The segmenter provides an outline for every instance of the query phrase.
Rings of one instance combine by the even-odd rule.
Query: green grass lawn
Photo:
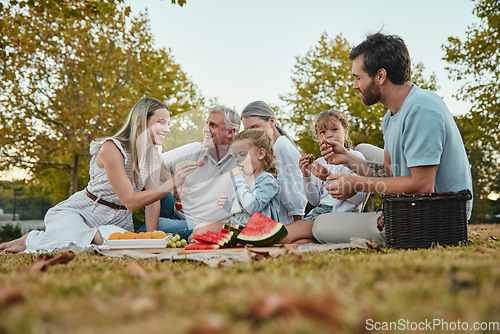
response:
[[[469,230],[470,245],[462,247],[440,247],[422,250],[388,250],[384,252],[362,249],[304,254],[302,258],[292,254],[276,258],[211,268],[197,262],[164,262],[113,258],[92,254],[79,254],[70,262],[49,267],[44,271],[29,272],[22,270],[35,261],[36,255],[0,255],[0,333],[271,333],[461,333],[500,332],[492,330],[472,330],[474,322],[500,323],[500,225],[470,225]],[[424,326],[425,322],[444,321],[450,326],[470,326],[467,331],[451,330],[439,326],[421,331],[402,328],[390,330],[382,327],[391,325]]]

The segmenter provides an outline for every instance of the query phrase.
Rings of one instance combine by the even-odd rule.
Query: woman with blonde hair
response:
[[[168,107],[157,99],[145,98],[134,105],[122,127],[114,136],[93,141],[90,145],[90,180],[86,188],[74,194],[66,200],[59,203],[48,211],[44,219],[45,231],[31,231],[20,238],[0,245],[0,250],[4,252],[50,252],[73,244],[79,247],[88,247],[92,244],[101,245],[110,234],[116,232],[133,231],[132,212],[143,207],[146,209],[146,224],[149,232],[157,228],[159,213],[159,199],[183,184],[186,176],[197,168],[196,161],[184,161],[178,164],[175,177],[160,185],[161,155],[161,146],[165,136],[169,131],[170,116]]]

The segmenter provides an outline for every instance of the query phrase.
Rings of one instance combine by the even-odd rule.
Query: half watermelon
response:
[[[258,213],[254,213],[237,237],[241,241],[257,246],[271,246],[283,240],[288,234],[288,232],[284,225],[271,219],[263,214]]]

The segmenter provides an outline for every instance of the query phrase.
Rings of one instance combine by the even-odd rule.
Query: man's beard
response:
[[[362,96],[361,97],[364,104],[368,106],[376,103],[380,101],[381,97],[380,89],[376,86],[373,79],[372,78],[370,86],[365,90],[361,92]]]

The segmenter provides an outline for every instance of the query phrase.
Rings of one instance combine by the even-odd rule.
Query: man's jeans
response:
[[[174,210],[175,200],[172,193],[170,193],[160,200],[161,205],[159,222],[158,223],[158,230],[161,230],[167,233],[175,233],[179,234],[182,239],[188,240],[188,238],[192,233],[193,229],[195,225],[185,220],[180,219],[175,213]],[[145,232],[146,228],[145,223],[137,232]]]

